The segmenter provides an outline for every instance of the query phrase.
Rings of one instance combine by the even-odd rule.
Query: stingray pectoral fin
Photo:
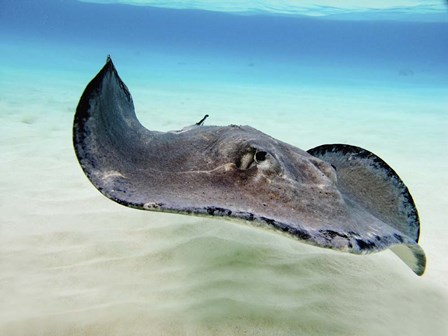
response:
[[[105,65],[86,87],[80,99],[75,115],[73,127],[73,145],[80,164],[85,173],[94,186],[107,197],[121,204],[129,206],[132,202],[134,196],[129,186],[130,176],[136,173],[136,162],[145,156],[145,146],[157,132],[152,132],[143,127],[136,117],[132,98],[126,86],[120,78],[113,64],[112,60],[108,57]]]
[[[362,148],[343,144],[329,144],[310,149],[308,153],[331,164],[336,169],[337,185],[347,202],[365,210],[384,223],[383,232],[369,232],[368,228],[359,234],[366,237],[391,235],[395,238],[381,243],[384,248],[389,248],[403,260],[416,274],[421,275],[425,271],[426,258],[423,250],[418,244],[420,228],[419,216],[410,192],[398,175],[389,165],[376,155]]]

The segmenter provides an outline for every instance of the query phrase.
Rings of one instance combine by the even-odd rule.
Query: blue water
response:
[[[407,0],[391,3],[342,1],[325,7],[325,1],[296,3],[292,1],[220,2],[149,1],[152,6],[119,4],[108,1],[43,0],[35,1],[0,0],[0,298],[0,334],[150,335],[447,335],[448,295],[447,234],[448,106],[448,17],[446,2]],[[109,202],[90,185],[80,169],[73,152],[71,136],[74,111],[84,87],[104,64],[109,53],[135,101],[137,115],[147,127],[158,130],[179,129],[210,113],[209,124],[248,124],[304,150],[325,143],[348,143],[367,148],[384,158],[402,177],[416,201],[422,223],[420,243],[428,255],[428,269],[423,277],[418,278],[399,260],[388,251],[369,256],[356,256],[315,248],[258,229],[221,221],[134,211]]]
[[[448,82],[448,21],[436,22],[400,22],[389,20],[335,20],[302,16],[248,15],[234,15],[227,13],[186,9],[182,10],[123,5],[106,5],[68,1],[58,1],[50,0],[18,2],[4,0],[1,4],[1,36],[3,43],[19,41],[23,43],[33,42],[33,52],[44,52],[47,44],[54,44],[71,50],[81,57],[92,58],[92,53],[101,60],[109,53],[115,58],[125,55],[135,57],[133,61],[150,67],[148,56],[156,54],[162,55],[158,62],[168,62],[183,57],[214,64],[212,70],[206,71],[203,80],[240,79],[261,83],[271,82],[294,85],[311,83],[330,84],[374,83],[386,85],[446,86]],[[2,56],[2,62],[31,62],[15,55],[8,57],[11,51],[9,46]],[[181,69],[182,60],[177,60],[175,72],[182,75],[185,69]],[[55,53],[52,57],[52,63],[66,65]],[[117,62],[123,66],[131,66],[124,62]],[[187,68],[196,72],[200,78],[202,72]]]

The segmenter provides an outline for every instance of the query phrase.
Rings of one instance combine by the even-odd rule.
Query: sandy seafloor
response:
[[[312,247],[273,233],[228,221],[139,211],[125,208],[106,199],[86,180],[72,150],[71,131],[74,111],[84,87],[105,62],[105,49],[27,38],[2,40],[0,52],[0,335],[436,335],[446,335],[448,310],[448,195],[448,83],[442,74],[434,75],[434,85],[424,72],[395,69],[363,80],[359,73],[367,70],[351,68],[353,80],[338,81],[338,72],[318,68],[294,67],[287,70],[273,67],[268,61],[238,58],[224,61],[220,58],[178,53],[166,54],[136,49],[109,49],[120,74],[132,93],[139,119],[150,129],[165,130],[179,129],[209,114],[208,125],[247,124],[306,150],[324,143],[347,143],[367,148],[380,156],[396,170],[410,189],[418,208],[421,221],[420,243],[426,252],[428,260],[426,273],[419,278],[390,251],[366,256],[356,256]],[[385,75],[388,81],[374,81],[372,77]],[[263,76],[264,69],[273,69],[269,75]],[[303,80],[290,81],[295,74]]]

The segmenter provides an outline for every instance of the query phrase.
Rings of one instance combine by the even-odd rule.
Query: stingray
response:
[[[201,121],[177,131],[162,132],[148,130],[137,120],[130,92],[119,76],[109,56],[105,65],[87,86],[80,99],[74,119],[73,140],[76,155],[84,172],[92,183],[103,195],[120,204],[137,209],[184,214],[233,218],[253,225],[272,229],[309,244],[360,255],[391,249],[419,276],[425,271],[426,259],[423,249],[418,245],[420,227],[418,213],[409,190],[394,170],[375,154],[355,146],[343,144],[326,144],[305,151],[276,139],[249,126],[204,126],[205,116]]]

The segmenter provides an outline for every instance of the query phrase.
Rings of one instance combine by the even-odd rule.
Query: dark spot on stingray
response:
[[[259,218],[266,223],[272,226],[274,226],[275,222],[274,220],[269,218],[263,217]]]
[[[356,241],[358,245],[361,250],[370,250],[375,248],[376,246],[376,244],[374,242],[361,240],[360,239],[356,239]]]
[[[395,233],[393,236],[401,243],[403,243],[403,239],[400,235]]]
[[[214,216],[230,216],[232,213],[232,211],[230,210],[218,207],[207,207],[206,210],[209,215]]]
[[[346,234],[338,232],[331,230],[319,230],[324,237],[331,240],[338,236],[338,237],[347,238],[349,237]]]
[[[293,235],[293,236],[297,237],[302,240],[309,240],[313,237],[306,231],[295,228],[291,231],[290,231]]]

